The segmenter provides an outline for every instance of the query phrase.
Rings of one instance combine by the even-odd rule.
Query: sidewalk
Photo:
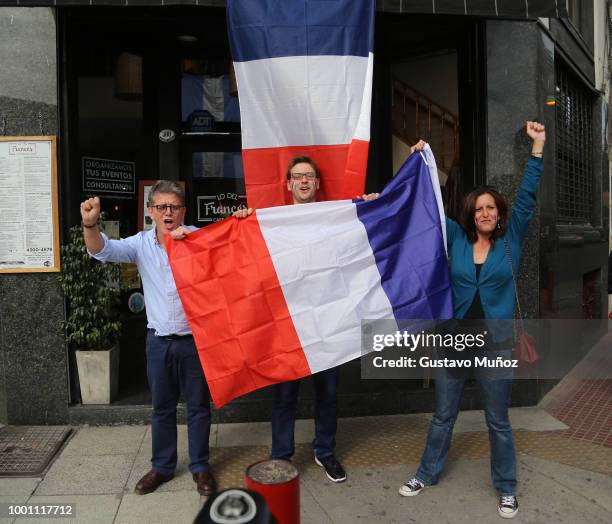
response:
[[[298,421],[296,433],[297,446],[295,462],[301,472],[302,523],[405,522],[501,522],[496,512],[496,497],[489,479],[488,441],[481,411],[462,412],[457,424],[449,464],[441,483],[413,499],[400,497],[396,491],[414,470],[422,452],[429,416],[424,414],[340,419],[338,436],[338,455],[350,475],[346,483],[336,485],[328,481],[312,460],[310,446],[313,430],[312,420]],[[186,464],[186,431],[184,426],[179,427],[179,463],[176,477],[152,494],[142,496],[132,493],[135,482],[149,469],[150,427],[136,426],[80,427],[42,478],[0,479],[0,502],[23,503],[77,503],[77,518],[65,521],[73,523],[190,523],[205,500],[197,494]],[[515,522],[564,522],[607,523],[612,521],[612,448],[562,437],[568,427],[540,408],[512,408],[511,413],[519,458],[519,492],[520,510]],[[255,461],[267,458],[269,451],[269,423],[216,425],[212,433],[212,464],[222,488],[241,486],[245,467]],[[60,518],[48,522],[60,523]]]
[[[412,499],[399,496],[396,490],[414,473],[422,453],[431,414],[344,418],[339,421],[337,456],[348,471],[348,481],[334,485],[314,463],[310,442],[314,431],[312,420],[297,420],[295,463],[301,473],[301,512],[303,524],[342,523],[441,523],[503,522],[496,512],[497,497],[490,483],[488,435],[482,411],[463,411],[456,422],[449,463],[440,483]],[[612,332],[602,339],[586,358],[535,407],[510,409],[517,450],[520,510],[514,522],[612,523]],[[0,503],[76,504],[76,519],[31,520],[27,522],[126,524],[131,523],[190,523],[206,500],[198,495],[187,468],[186,426],[179,426],[179,462],[175,478],[147,496],[133,494],[135,482],[150,469],[150,426],[82,427],[76,429],[42,478],[0,478]],[[269,456],[270,423],[214,424],[211,434],[211,463],[221,488],[242,487],[245,467]],[[16,522],[0,518],[0,522]]]

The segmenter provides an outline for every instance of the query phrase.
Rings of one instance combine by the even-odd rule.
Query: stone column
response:
[[[20,274],[0,274],[0,424],[55,424],[67,422],[68,386],[65,341],[61,323],[64,319],[64,300],[55,274],[41,273],[24,273]],[[37,135],[58,135],[57,68],[57,28],[54,8],[24,8],[0,7],[0,32],[2,39],[0,52],[0,135],[12,136]],[[9,194],[0,198],[10,198]]]
[[[554,48],[552,40],[543,32],[536,22],[496,21],[487,21],[486,31],[487,45],[487,162],[486,183],[494,186],[512,202],[516,196],[524,168],[531,151],[531,141],[524,132],[526,120],[537,120],[546,124],[548,140],[545,153],[545,172],[538,196],[538,205],[524,245],[519,276],[519,298],[524,315],[530,318],[538,317],[539,293],[539,252],[540,208],[547,199],[554,198],[554,192],[548,191],[546,183],[554,169],[554,108],[546,105],[548,97],[554,97]]]

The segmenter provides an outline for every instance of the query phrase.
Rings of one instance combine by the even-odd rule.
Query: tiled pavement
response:
[[[340,419],[338,436],[338,455],[349,472],[349,480],[344,485],[334,485],[327,481],[312,459],[310,441],[313,429],[312,420],[298,421],[296,436],[297,444],[295,462],[301,473],[302,522],[420,522],[496,522],[495,497],[489,481],[488,439],[482,412],[463,412],[457,423],[447,472],[439,485],[423,493],[416,502],[397,496],[397,488],[415,468],[422,451],[428,424],[428,414]],[[67,522],[105,523],[156,522],[190,522],[205,500],[197,495],[187,468],[185,426],[179,428],[179,463],[176,477],[149,496],[133,495],[133,484],[149,469],[150,428],[141,426],[80,427],[42,479],[0,479],[0,502],[77,503],[77,518]],[[561,437],[567,427],[540,408],[516,408],[511,411],[519,460],[521,509],[519,522],[575,522],[579,514],[581,522],[610,522],[612,518],[612,448]],[[242,486],[245,467],[269,454],[269,423],[254,424],[230,424],[215,426],[212,435],[212,464],[222,488]]]
[[[570,426],[567,430],[560,433],[559,436],[612,448],[612,338],[609,334],[601,340],[590,352],[541,402],[540,406],[561,421]]]
[[[496,498],[489,479],[489,444],[482,411],[461,412],[455,428],[449,463],[439,485],[424,491],[417,499],[405,499],[397,494],[398,487],[414,472],[422,452],[430,415],[422,414],[340,419],[338,435],[338,455],[350,476],[345,484],[336,485],[328,482],[313,461],[310,443],[313,432],[312,419],[297,422],[295,463],[301,474],[301,515],[303,524],[373,522],[464,523],[501,521],[496,512]],[[594,362],[601,375],[572,372],[543,401],[540,407],[512,409],[511,414],[518,454],[519,497],[521,506],[515,522],[611,523],[612,519],[612,447],[609,442],[612,392],[607,374],[611,369],[608,352],[611,340],[605,340],[584,362]],[[42,478],[24,479],[0,479],[0,503],[77,503],[77,518],[64,521],[68,523],[190,523],[205,500],[197,494],[187,468],[185,426],[179,427],[179,462],[175,478],[150,495],[140,496],[133,493],[135,483],[149,468],[150,428],[142,426],[80,427]],[[211,461],[221,488],[242,486],[245,467],[268,456],[270,428],[268,423],[214,425],[211,436]]]

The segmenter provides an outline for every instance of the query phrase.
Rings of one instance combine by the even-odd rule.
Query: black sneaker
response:
[[[315,456],[315,460],[316,464],[323,468],[328,478],[333,482],[344,482],[347,477],[345,471],[341,465],[333,455],[320,458]]]
[[[507,495],[509,496],[500,496],[498,506],[498,511],[499,515],[503,518],[511,518],[515,517],[518,511],[518,502],[516,496]]]
[[[416,496],[424,489],[425,485],[416,478],[412,478],[405,483],[405,484],[401,486],[399,490],[399,494],[403,496]]]

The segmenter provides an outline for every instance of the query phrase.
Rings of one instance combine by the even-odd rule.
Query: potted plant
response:
[[[86,404],[109,404],[118,390],[118,375],[119,355],[118,338],[121,328],[121,323],[117,318],[115,307],[119,301],[120,290],[119,285],[120,267],[116,264],[102,264],[88,255],[80,226],[73,226],[69,232],[69,242],[61,247],[62,263],[62,272],[58,278],[67,301],[67,315],[64,324],[68,344],[76,350],[76,357],[82,402]]]

